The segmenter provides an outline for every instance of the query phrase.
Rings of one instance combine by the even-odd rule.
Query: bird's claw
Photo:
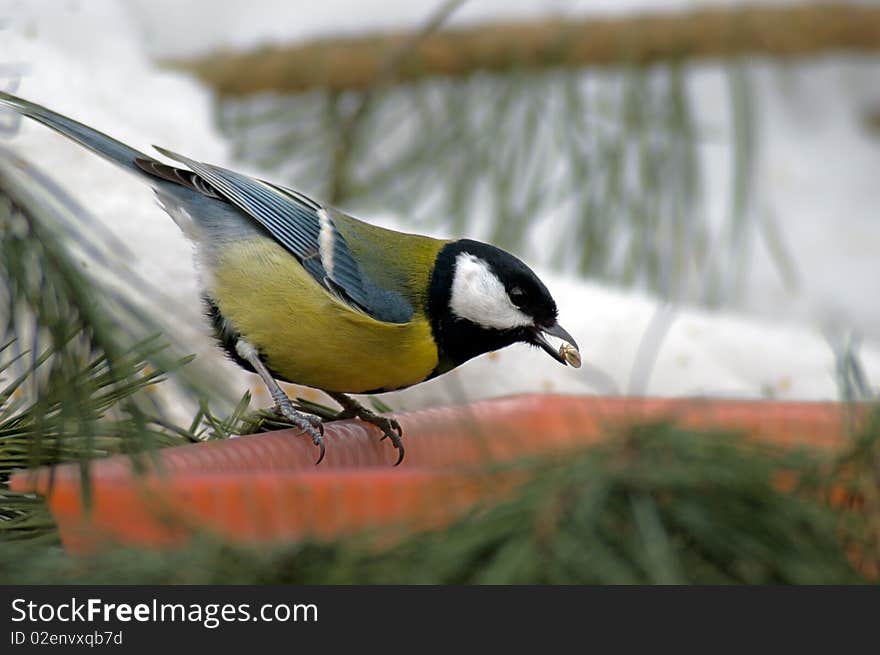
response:
[[[325,445],[322,439],[314,444],[317,445],[319,449],[319,456],[315,462],[315,466],[320,464],[324,458],[325,454]]]
[[[402,428],[397,419],[377,414],[361,405],[353,399],[341,394],[330,394],[344,408],[336,416],[336,420],[355,418],[378,427],[383,433],[381,440],[389,438],[399,454],[394,466],[398,465],[403,461],[405,453],[402,440],[403,432]]]
[[[393,466],[397,466],[403,461],[405,453],[405,449],[399,436],[396,442],[392,440],[399,453],[398,459]]]
[[[396,432],[398,437],[402,438],[403,434],[401,426],[397,420],[389,417],[380,417],[376,417],[381,421],[381,425],[378,423],[375,424],[382,429],[384,434],[381,440],[383,440],[391,435],[392,431]]]
[[[403,461],[405,452],[402,440],[403,432],[401,427],[398,421],[392,418],[376,415],[371,416],[373,417],[361,419],[374,424],[382,430],[384,436],[379,440],[383,440],[390,437],[392,443],[399,453],[398,459],[395,464],[396,467]]]
[[[386,438],[390,438],[394,447],[398,450],[399,456],[394,466],[399,465],[403,461],[405,452],[402,440],[403,433],[402,428],[397,420],[389,417],[378,415],[364,408],[359,408],[363,411],[358,411],[357,409],[345,410],[341,412],[339,418],[355,418],[374,425],[380,429],[383,433],[380,441]]]
[[[289,421],[312,439],[314,445],[319,448],[319,455],[315,463],[316,467],[325,457],[324,428],[322,420],[318,417],[297,412],[291,405],[279,402],[276,406],[276,412]]]

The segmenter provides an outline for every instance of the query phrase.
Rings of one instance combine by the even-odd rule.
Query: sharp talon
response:
[[[393,418],[379,415],[367,409],[345,394],[328,392],[331,397],[343,408],[337,415],[335,419],[350,418],[355,418],[378,427],[383,433],[380,441],[390,437],[394,447],[398,449],[399,454],[394,466],[398,465],[403,461],[405,453],[402,442],[403,430],[398,421]]]
[[[310,437],[315,445],[319,447],[319,455],[315,463],[316,466],[321,463],[325,456],[325,446],[323,441],[324,429],[324,425],[320,418],[298,412],[289,405],[279,401],[275,408],[277,413],[285,418],[302,432]]]

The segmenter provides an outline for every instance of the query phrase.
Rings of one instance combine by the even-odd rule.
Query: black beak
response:
[[[539,346],[555,359],[564,365],[570,365],[576,368],[580,368],[581,362],[578,345],[572,336],[556,322],[548,328],[543,328],[535,327],[532,336],[532,343]],[[548,340],[545,335],[549,335],[565,341],[557,350]]]

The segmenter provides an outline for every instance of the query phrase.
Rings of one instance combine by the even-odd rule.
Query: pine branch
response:
[[[11,470],[78,460],[88,502],[89,460],[114,453],[131,453],[137,466],[140,455],[158,448],[208,438],[222,438],[241,426],[242,406],[228,419],[209,426],[200,416],[189,429],[173,425],[150,391],[173,372],[180,398],[202,399],[218,395],[215,387],[184,370],[193,357],[182,357],[158,335],[158,322],[117,290],[86,274],[78,260],[87,256],[92,269],[114,270],[147,295],[152,294],[149,285],[121,267],[113,255],[119,245],[109,241],[95,221],[49,178],[22,159],[0,148],[0,485],[4,486]],[[52,528],[40,499],[1,491],[0,496],[0,538],[24,538],[30,541],[51,538]]]
[[[880,49],[880,8],[874,6],[812,3],[799,6],[722,7],[689,12],[615,18],[552,19],[520,23],[502,23],[445,31],[426,36],[396,70],[394,82],[405,84],[431,77],[465,77],[479,71],[506,72],[515,68],[536,69],[564,69],[687,60],[728,58],[743,55],[782,57],[797,57],[833,51],[874,52]],[[217,52],[201,58],[168,60],[165,65],[193,73],[223,96],[238,96],[265,92],[296,93],[318,88],[335,91],[371,89],[382,79],[389,53],[398,50],[410,37],[405,33],[389,33],[355,37],[319,40],[300,45],[272,45],[248,52]]]

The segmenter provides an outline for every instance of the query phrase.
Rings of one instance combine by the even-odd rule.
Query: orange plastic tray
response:
[[[494,497],[510,488],[510,478],[501,481],[480,472],[480,465],[526,455],[559,453],[592,444],[621,423],[668,419],[684,426],[742,431],[751,437],[783,444],[833,448],[844,443],[848,408],[834,403],[623,398],[529,395],[477,402],[470,405],[427,410],[396,415],[405,432],[406,458],[401,467],[391,467],[397,454],[374,427],[355,421],[339,421],[326,425],[327,456],[319,467],[314,466],[316,450],[309,440],[289,430],[159,450],[148,476],[135,476],[128,456],[111,457],[92,463],[92,511],[84,509],[77,464],[17,472],[9,482],[12,490],[46,495],[67,549],[84,553],[112,541],[150,546],[167,546],[183,542],[201,529],[241,543],[314,537],[328,538],[373,527],[399,526],[409,529],[443,525],[484,497]]]

